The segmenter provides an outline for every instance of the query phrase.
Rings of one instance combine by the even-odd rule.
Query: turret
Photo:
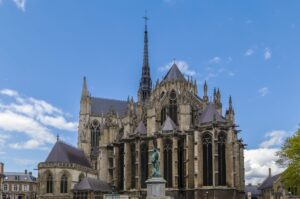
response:
[[[235,115],[232,103],[232,99],[230,95],[229,100],[229,107],[227,111],[226,112],[226,119],[232,122],[233,124],[235,121],[234,115],[235,117]]]
[[[82,91],[80,105],[80,114],[87,114],[89,112],[89,108],[90,98],[89,93],[87,87],[86,77],[84,75],[83,82]]]
[[[219,88],[216,92],[216,89],[214,89],[214,103],[219,114],[222,114],[222,107],[221,98],[221,94]]]
[[[208,87],[206,81],[204,83],[204,94],[203,99],[206,104],[207,102],[208,104],[209,100],[207,93]]]

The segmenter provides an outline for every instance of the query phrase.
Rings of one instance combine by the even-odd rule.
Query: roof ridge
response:
[[[123,102],[128,102],[126,100],[116,99],[111,98],[97,97],[90,97],[96,99],[109,100]]]

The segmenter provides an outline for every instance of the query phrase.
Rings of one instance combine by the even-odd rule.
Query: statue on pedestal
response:
[[[159,154],[159,150],[156,148],[154,148],[151,156],[152,170],[152,177],[161,177],[160,169]]]

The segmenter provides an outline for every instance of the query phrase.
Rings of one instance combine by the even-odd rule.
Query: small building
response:
[[[281,173],[273,176],[272,177],[271,168],[269,168],[269,174],[268,176],[262,183],[259,187],[258,189],[261,190],[261,199],[291,199],[289,198],[296,199],[300,199],[300,194],[296,187],[290,187],[286,188],[281,181]]]
[[[73,198],[73,191],[75,190],[75,197],[80,196],[79,198],[84,199],[89,195],[93,195],[95,194],[102,195],[102,190],[105,194],[109,189],[109,185],[102,181],[98,180],[97,170],[93,169],[89,161],[82,150],[63,142],[58,139],[56,143],[49,154],[47,158],[44,162],[39,163],[38,168],[38,183],[39,185],[38,198],[43,199],[69,199]],[[96,196],[91,198],[97,198]]]
[[[36,177],[35,177],[31,174],[33,173],[26,170],[23,172],[4,172],[3,188],[1,189],[3,190],[2,197],[4,199],[34,199],[36,198],[37,188],[37,184]]]
[[[103,198],[104,194],[111,193],[112,191],[111,187],[105,182],[101,180],[90,178],[86,177],[88,178],[84,178],[81,182],[76,185],[75,186],[73,192],[73,199],[84,199],[93,198],[98,199]]]

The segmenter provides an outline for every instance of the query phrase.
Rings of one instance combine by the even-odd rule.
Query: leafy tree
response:
[[[300,129],[298,129],[296,133],[291,137],[287,139],[279,152],[278,151],[279,158],[277,162],[278,164],[288,168],[281,174],[281,179],[285,187],[300,187]]]

